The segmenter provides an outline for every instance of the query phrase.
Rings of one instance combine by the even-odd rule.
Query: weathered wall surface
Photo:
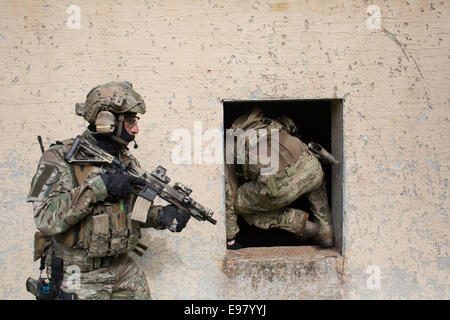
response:
[[[225,272],[227,276],[227,281],[223,287],[223,296],[235,299],[287,299],[292,300],[297,299],[341,299],[343,291],[343,266],[344,258],[334,250],[323,250],[317,247],[307,246],[283,247],[251,248],[246,248],[229,252]]]
[[[40,155],[36,135],[43,135],[44,143],[75,136],[87,125],[74,114],[74,102],[82,102],[91,87],[115,79],[130,80],[147,101],[149,109],[140,121],[139,148],[134,153],[148,169],[164,163],[172,180],[182,181],[194,189],[194,197],[214,210],[219,223],[215,226],[194,221],[180,234],[150,230],[143,236],[150,249],[140,261],[146,272],[154,299],[184,299],[233,298],[233,290],[225,290],[233,280],[225,272],[225,237],[222,166],[217,164],[176,165],[169,159],[176,143],[170,140],[172,131],[184,127],[193,134],[194,121],[201,121],[204,129],[222,129],[222,99],[344,98],[343,207],[343,262],[336,288],[326,289],[337,298],[424,298],[449,299],[449,245],[448,200],[449,146],[449,1],[286,1],[279,3],[272,1],[65,1],[0,0],[0,106],[2,113],[0,121],[0,240],[0,299],[30,299],[23,282],[30,275],[37,275],[37,264],[32,264],[32,239],[34,228],[30,205],[24,202]],[[81,29],[69,29],[64,21],[72,14],[65,12],[69,4],[80,7]],[[377,22],[367,21],[369,4],[381,8],[380,29],[371,29]],[[271,286],[284,287],[266,280],[261,292],[252,292],[252,298],[265,297]],[[291,298],[314,298],[316,288]],[[275,290],[274,298],[289,298]]]

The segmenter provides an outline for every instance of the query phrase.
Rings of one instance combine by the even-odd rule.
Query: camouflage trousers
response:
[[[260,175],[257,180],[245,183],[238,187],[235,193],[227,191],[227,195],[236,195],[230,211],[232,199],[228,198],[226,202],[227,206],[227,238],[233,238],[239,231],[236,214],[239,214],[249,224],[263,229],[278,228],[302,235],[309,214],[301,210],[287,207],[301,196],[305,195],[309,203],[311,212],[319,225],[319,240],[333,236],[333,230],[331,216],[324,179],[324,174],[319,160],[307,151],[293,164],[274,175]],[[233,187],[228,184],[228,188]],[[233,215],[233,210],[237,213]]]
[[[81,272],[79,284],[69,279],[73,278],[73,274],[69,273],[65,270],[63,281],[61,287],[65,292],[77,294],[79,300],[150,300],[151,296],[145,273],[139,268],[134,260],[126,254],[114,257],[112,265],[86,272]]]

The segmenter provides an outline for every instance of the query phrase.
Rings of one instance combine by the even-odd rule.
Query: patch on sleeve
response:
[[[37,199],[43,191],[44,184],[48,186],[58,179],[60,174],[58,170],[54,165],[45,164],[40,167],[38,172],[34,178],[32,184],[29,197],[31,201],[32,198]]]

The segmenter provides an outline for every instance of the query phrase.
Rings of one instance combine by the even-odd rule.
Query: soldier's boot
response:
[[[306,221],[306,222],[303,234],[299,236],[301,237],[301,238],[306,240],[307,239],[313,238],[318,235],[319,228],[318,224],[315,223],[310,221]]]
[[[282,209],[271,212],[258,213],[241,215],[249,225],[255,226],[259,228],[267,230],[267,229],[276,228],[282,229],[291,232],[303,240],[313,237],[318,233],[318,225],[307,220],[309,215],[309,214],[301,210],[292,208],[284,208]]]
[[[317,222],[319,229],[317,235],[313,238],[319,245],[325,248],[328,247],[332,247],[334,243],[334,235],[333,226],[330,208],[328,203],[327,190],[326,192],[325,182],[323,182],[321,186],[317,189],[307,194],[308,199],[310,204],[311,211]]]

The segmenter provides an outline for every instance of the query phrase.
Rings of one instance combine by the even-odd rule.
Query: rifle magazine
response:
[[[131,213],[131,220],[133,220],[142,223],[146,223],[147,221],[148,210],[149,210],[152,204],[153,203],[143,198],[138,196],[135,202],[133,209]]]

